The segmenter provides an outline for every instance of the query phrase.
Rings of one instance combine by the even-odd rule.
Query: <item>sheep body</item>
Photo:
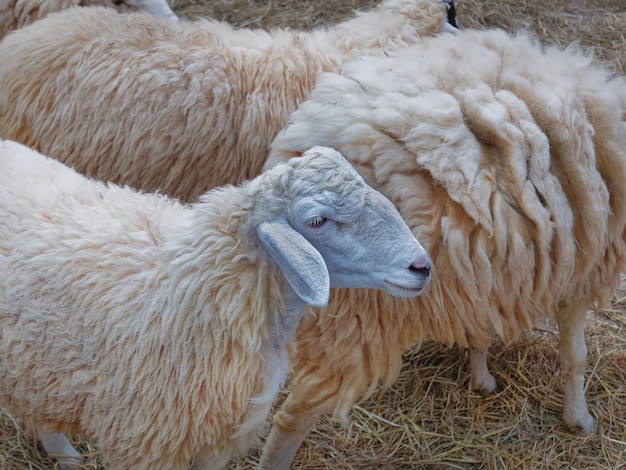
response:
[[[146,11],[156,16],[177,18],[165,0],[124,0],[118,5],[112,0],[5,0],[0,6],[0,40],[11,31],[25,26],[45,17],[50,13],[62,11],[77,6],[101,6],[113,8],[120,12],[129,12]]]
[[[358,399],[369,394],[380,382],[389,386],[398,376],[403,352],[425,338],[471,347],[472,387],[489,393],[496,386],[486,367],[486,349],[495,333],[505,341],[513,341],[539,318],[555,315],[561,335],[560,356],[565,398],[563,420],[576,434],[587,435],[595,426],[587,409],[583,390],[586,353],[583,330],[586,310],[603,306],[616,287],[625,264],[626,184],[626,81],[594,65],[589,57],[574,50],[543,49],[527,36],[496,31],[461,31],[457,36],[430,38],[418,46],[395,52],[391,57],[365,58],[342,66],[341,73],[325,73],[273,143],[266,168],[301,153],[302,148],[319,142],[339,149],[369,183],[389,197],[430,253],[436,268],[428,295],[413,300],[385,299],[384,294],[339,290],[333,294],[326,310],[305,316],[296,333],[290,394],[275,416],[272,431],[263,451],[263,468],[287,468],[299,444],[322,413],[333,412],[344,416]],[[362,318],[380,318],[361,330]]]
[[[204,194],[199,202],[187,207],[169,198],[90,181],[60,163],[13,142],[0,142],[0,325],[0,403],[41,433],[77,433],[92,439],[112,468],[155,469],[222,468],[232,456],[243,452],[257,441],[287,369],[285,345],[304,310],[304,300],[321,306],[328,300],[329,284],[389,288],[374,272],[410,289],[396,288],[396,295],[418,295],[429,276],[415,267],[426,266],[427,257],[391,203],[363,183],[353,168],[326,149],[311,149],[318,156],[269,173],[241,187],[228,186]],[[315,219],[317,210],[330,219],[319,228],[305,225],[302,220]],[[287,256],[280,256],[281,242],[274,239],[282,234],[288,235]],[[372,249],[384,256],[370,267]],[[334,231],[330,218],[341,220],[343,229]],[[375,228],[358,226],[360,218],[371,221]],[[369,257],[357,257],[362,249]]]
[[[208,188],[227,183],[235,184],[258,174],[266,158],[269,143],[286,123],[289,115],[307,95],[320,71],[338,70],[340,63],[366,53],[381,53],[419,41],[422,35],[435,34],[445,22],[446,8],[439,0],[387,0],[374,9],[328,29],[311,31],[234,29],[226,23],[210,20],[171,22],[145,15],[118,15],[103,9],[76,9],[58,13],[14,33],[0,44],[0,137],[26,144],[95,178],[167,193],[189,201]],[[26,84],[20,77],[30,76]]]

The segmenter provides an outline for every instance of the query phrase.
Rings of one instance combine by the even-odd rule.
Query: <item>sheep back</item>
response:
[[[224,183],[238,183],[257,174],[263,161],[248,149],[262,150],[283,125],[289,113],[311,85],[319,64],[315,47],[293,47],[294,35],[259,31],[249,35],[235,34],[227,24],[206,20],[183,23],[157,19],[147,15],[120,15],[105,8],[73,9],[52,15],[30,27],[21,29],[1,43],[0,81],[8,86],[0,95],[0,132],[3,137],[21,142],[95,177],[120,182],[149,191],[158,190],[190,200],[208,188]],[[276,87],[287,79],[292,83],[288,93],[275,93]],[[33,78],[27,83],[17,84],[15,78],[26,74]],[[266,130],[258,133],[252,131],[258,127]],[[248,154],[252,155],[250,163],[244,159]]]
[[[10,32],[33,22],[44,17],[52,12],[63,10],[79,4],[79,0],[4,0],[0,6],[0,39]]]
[[[145,15],[119,15],[106,8],[82,8],[56,13],[7,37],[0,45],[0,137],[21,142],[90,176],[151,191],[157,190],[189,201],[208,188],[228,183],[235,184],[259,174],[270,143],[313,86],[319,72],[335,70],[341,62],[368,51],[375,54],[421,40],[421,34],[434,34],[445,19],[445,7],[437,0],[388,0],[371,12],[363,13],[331,29],[306,32],[283,30],[237,29],[218,21],[171,22]]]

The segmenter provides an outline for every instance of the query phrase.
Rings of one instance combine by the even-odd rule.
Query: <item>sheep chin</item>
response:
[[[386,287],[385,291],[394,296],[399,297],[407,298],[408,297],[415,297],[419,295],[424,291],[426,283],[422,283],[417,286],[405,286],[398,284],[392,282],[388,280],[384,280]]]

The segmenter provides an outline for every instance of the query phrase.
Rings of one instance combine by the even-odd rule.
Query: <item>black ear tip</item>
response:
[[[447,7],[447,22],[454,27],[458,29],[459,29],[456,12],[453,0],[442,0],[445,5],[446,3]]]

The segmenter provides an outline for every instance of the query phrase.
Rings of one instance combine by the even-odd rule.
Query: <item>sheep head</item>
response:
[[[172,10],[166,0],[83,0],[79,3],[84,6],[103,6],[113,8],[120,12],[146,12],[158,17],[170,18],[171,19],[178,20],[178,18]]]
[[[257,188],[255,201],[256,213],[264,215],[264,220],[256,220],[256,233],[299,297],[313,306],[325,306],[328,300],[330,287],[353,287],[381,289],[401,298],[420,295],[430,278],[430,261],[424,249],[415,238],[392,203],[381,194],[366,184],[349,163],[337,152],[330,148],[314,147],[301,156],[270,170],[255,181]]]

